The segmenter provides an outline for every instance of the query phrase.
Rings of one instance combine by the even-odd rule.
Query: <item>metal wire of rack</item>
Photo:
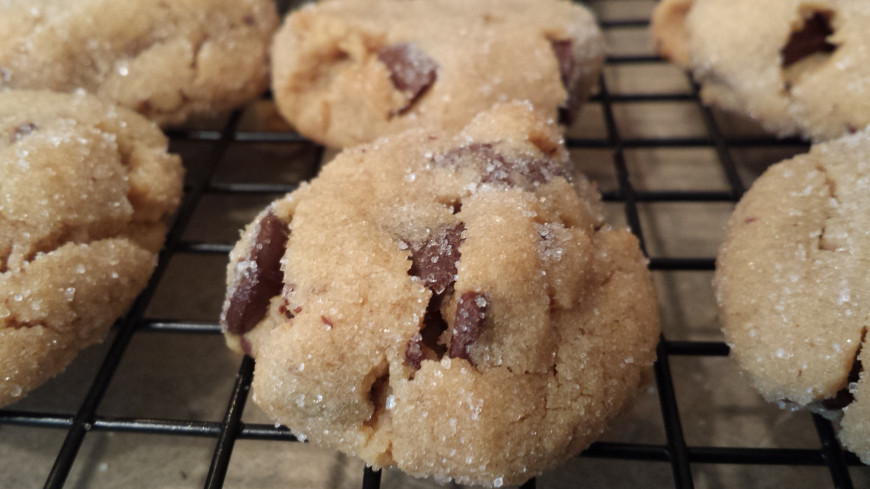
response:
[[[202,164],[190,171],[184,199],[148,287],[121,321],[75,412],[23,410],[13,406],[0,410],[0,427],[17,426],[35,430],[64,430],[66,435],[45,478],[44,488],[64,488],[86,437],[95,432],[154,434],[176,437],[199,437],[215,442],[203,487],[210,489],[223,488],[237,440],[296,442],[295,438],[286,428],[243,420],[255,362],[247,356],[242,359],[221,420],[105,415],[98,410],[133,338],[159,332],[211,337],[221,333],[215,321],[152,317],[147,311],[174,257],[179,255],[224,256],[232,246],[231,242],[191,240],[186,236],[203,200],[215,195],[272,197],[294,189],[297,182],[317,174],[324,151],[295,133],[245,129],[243,112],[235,112],[220,126],[169,132],[173,145],[195,144]],[[572,150],[598,150],[609,153],[616,184],[602,191],[604,201],[620,208],[626,223],[640,239],[653,273],[672,272],[708,272],[714,269],[714,256],[666,256],[650,253],[640,206],[649,204],[734,203],[741,197],[748,184],[734,160],[734,150],[768,147],[806,147],[802,141],[773,139],[762,135],[733,135],[724,130],[717,113],[699,103],[698,88],[690,83],[687,93],[614,93],[606,69],[601,78],[599,91],[587,104],[600,108],[604,127],[603,136],[571,135],[565,141]],[[855,456],[841,450],[830,423],[818,416],[811,416],[819,441],[817,448],[706,446],[686,441],[671,360],[683,357],[711,358],[728,356],[729,350],[725,342],[669,339],[668,324],[664,324],[655,367],[655,384],[665,437],[664,443],[599,441],[593,444],[581,457],[622,461],[642,461],[669,465],[675,489],[696,488],[692,469],[704,464],[803,466],[826,467],[833,487],[845,489],[855,487],[849,467],[862,467]],[[728,188],[661,190],[638,188],[627,155],[630,150],[700,148],[713,150]],[[700,136],[657,137],[623,136],[616,108],[671,102],[693,104],[700,113],[703,130]],[[254,183],[221,178],[221,163],[232,148],[261,144],[297,147],[300,155],[294,179],[277,183],[266,178]],[[665,62],[653,54],[616,54],[607,57],[606,67],[659,65]],[[602,19],[604,32],[643,30],[649,25],[646,18]],[[366,489],[381,488],[381,472],[365,468],[360,485]],[[533,488],[539,484],[533,479],[522,487]],[[598,0],[599,7],[608,0]]]

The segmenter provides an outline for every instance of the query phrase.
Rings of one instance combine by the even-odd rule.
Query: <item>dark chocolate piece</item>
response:
[[[485,320],[488,304],[485,294],[471,291],[463,293],[458,302],[453,327],[453,333],[448,353],[451,358],[461,358],[471,361],[467,349],[480,338]]]
[[[422,243],[413,243],[409,245],[411,253],[412,265],[409,273],[422,279],[428,288],[436,295],[443,294],[452,283],[457,272],[456,264],[461,257],[460,246],[463,240],[462,234],[465,228],[463,222],[452,227],[434,231],[428,240]]]
[[[271,298],[281,293],[283,286],[283,274],[280,268],[280,261],[284,253],[289,234],[289,227],[276,216],[270,212],[263,217],[258,224],[256,234],[250,255],[243,263],[243,269],[228,301],[224,316],[224,327],[227,332],[234,334],[243,334],[251,330],[266,314]]]
[[[448,166],[457,166],[470,159],[476,163],[482,174],[481,181],[485,183],[501,184],[511,186],[517,185],[515,175],[521,175],[530,183],[535,184],[546,183],[557,175],[570,180],[570,175],[566,166],[558,161],[553,159],[510,158],[499,152],[490,143],[472,143],[467,145],[452,149],[443,154],[436,162],[441,165]]]
[[[788,41],[781,51],[782,59],[782,65],[785,69],[803,59],[816,53],[830,54],[836,50],[837,46],[826,40],[834,32],[830,22],[834,12],[828,11],[815,11],[812,16],[806,19],[802,29],[792,32]]]
[[[418,47],[410,43],[401,43],[387,46],[379,50],[377,56],[379,61],[384,64],[389,71],[392,83],[398,90],[407,94],[409,99],[406,105],[399,110],[400,113],[407,110],[437,79],[437,63]]]
[[[440,336],[448,327],[440,312],[440,306],[444,296],[451,294],[457,271],[457,263],[461,256],[460,246],[463,240],[464,224],[460,222],[454,226],[435,231],[426,242],[410,244],[412,264],[408,274],[421,278],[432,293],[423,321],[423,326],[420,332],[412,337],[406,349],[406,361],[416,369],[420,369],[420,363],[429,351],[429,357],[441,357],[447,349],[438,342]]]
[[[435,358],[440,359],[446,352],[447,348],[438,342],[442,333],[446,330],[448,326],[441,313],[440,307],[443,297],[434,294],[428,305],[423,321],[423,328],[411,338],[407,347],[405,356],[408,363],[413,366],[415,370],[420,368],[422,360],[426,358]]]
[[[421,363],[424,358],[424,355],[422,350],[423,338],[421,333],[416,333],[410,340],[406,349],[405,356],[406,362],[412,366],[416,370],[421,367]]]

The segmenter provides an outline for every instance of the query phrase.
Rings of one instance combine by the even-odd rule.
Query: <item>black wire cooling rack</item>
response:
[[[298,182],[317,174],[324,150],[293,132],[247,129],[244,112],[236,112],[218,126],[169,132],[174,148],[195,145],[195,168],[187,158],[188,174],[185,196],[150,284],[120,323],[75,413],[44,412],[10,407],[0,411],[0,428],[13,425],[30,430],[66,430],[65,439],[57,450],[53,465],[45,477],[44,488],[64,488],[85,439],[95,432],[156,434],[174,437],[199,437],[214,441],[213,453],[204,484],[207,489],[223,487],[236,441],[245,440],[297,442],[286,428],[242,421],[255,363],[248,357],[243,358],[222,418],[218,422],[195,419],[164,419],[154,416],[121,417],[99,414],[99,407],[134,337],[159,332],[203,336],[220,335],[216,319],[205,321],[150,317],[149,307],[175,256],[226,256],[233,243],[187,239],[188,231],[204,201],[217,196],[255,196],[265,202],[294,189]],[[740,135],[723,129],[722,116],[701,105],[696,87],[687,81],[687,90],[675,94],[613,91],[612,69],[665,66],[665,62],[648,51],[609,54],[599,90],[586,106],[601,115],[600,136],[568,133],[567,144],[573,151],[599,151],[609,154],[614,185],[602,185],[604,202],[619,208],[628,226],[640,239],[645,252],[649,251],[640,207],[650,204],[670,204],[681,206],[702,203],[734,204],[740,198],[749,183],[735,162],[734,153],[774,148],[807,148],[800,140],[776,140],[764,135]],[[862,467],[855,456],[840,449],[831,424],[817,415],[811,418],[819,440],[817,448],[755,448],[693,445],[686,441],[671,362],[678,357],[714,358],[728,356],[728,346],[720,341],[668,340],[669,324],[664,324],[655,367],[655,385],[665,436],[665,443],[597,442],[580,456],[618,461],[642,461],[669,465],[674,488],[685,489],[696,487],[692,471],[703,465],[812,466],[827,468],[833,488],[854,488],[850,467]],[[680,149],[701,148],[714,152],[725,186],[719,189],[691,188],[652,190],[638,187],[627,153],[634,150]],[[655,111],[657,106],[674,103],[690,105],[699,115],[699,135],[652,137],[623,134],[619,114],[643,105]],[[277,183],[271,179],[225,178],[221,164],[231,152],[244,155],[246,148],[264,144],[294,148],[293,179]],[[651,2],[628,0],[600,0],[591,3],[594,9],[605,10],[617,3],[638,4],[641,13],[629,19],[603,15],[601,25],[608,37],[621,35],[645,39]],[[714,256],[680,256],[649,254],[649,268],[655,273],[679,272],[708,273],[714,269]],[[381,488],[381,472],[365,468],[361,482],[362,488]],[[522,487],[544,486],[533,479]],[[0,473],[12,469],[0,461]],[[235,164],[244,167],[243,155]]]

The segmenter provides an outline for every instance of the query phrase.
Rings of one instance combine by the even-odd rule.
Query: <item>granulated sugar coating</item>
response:
[[[602,433],[608,421],[629,404],[654,359],[659,327],[653,289],[636,240],[627,230],[615,230],[603,224],[599,198],[585,179],[573,179],[558,127],[539,118],[527,104],[507,104],[481,114],[459,134],[413,130],[342,152],[309,184],[271,205],[249,226],[231,254],[224,320],[229,345],[256,358],[253,401],[300,437],[354,454],[376,467],[394,465],[413,475],[491,486],[518,484],[578,453]],[[270,302],[254,307],[260,283],[272,290]],[[283,272],[281,285],[270,285],[269,268]],[[285,223],[283,232],[269,231],[275,218]],[[276,246],[282,251],[280,259],[265,250]]]
[[[666,0],[659,3],[653,18],[652,28],[659,52],[689,69],[701,87],[701,95],[705,102],[751,117],[779,136],[800,135],[817,141],[833,139],[870,125],[870,28],[870,2],[847,0],[765,0]]]
[[[414,128],[444,128],[456,132],[466,125],[476,114],[499,102],[529,99],[542,115],[569,123],[595,85],[604,59],[603,38],[592,14],[579,4],[560,0],[335,0],[308,4],[289,15],[272,44],[273,90],[281,114],[305,135],[328,146],[345,147]]]
[[[840,439],[866,463],[870,463],[870,391],[862,363],[870,349],[861,353],[870,320],[870,161],[870,131],[866,131],[812,147],[811,153],[771,166],[744,197],[729,220],[727,236],[717,260],[716,285],[724,331],[735,358],[756,388],[770,401],[783,400],[821,412],[837,419],[842,415]]]
[[[89,96],[12,90],[0,92],[0,407],[15,401],[69,365],[78,350],[102,339],[112,323],[127,309],[149,278],[165,234],[164,218],[178,206],[183,182],[180,158],[166,153],[167,140],[156,126],[137,114]]]
[[[213,115],[241,105],[264,91],[268,85],[268,44],[278,24],[278,16],[271,0],[139,0],[132,2],[105,0],[2,0],[0,4],[0,88],[47,89],[70,92],[80,89],[120,103],[163,125],[178,124],[192,117]]]

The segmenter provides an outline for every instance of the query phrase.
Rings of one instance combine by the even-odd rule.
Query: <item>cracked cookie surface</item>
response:
[[[101,340],[113,322],[122,315],[147,282],[163,242],[166,216],[175,210],[181,196],[182,170],[179,157],[166,153],[167,140],[157,126],[133,112],[85,95],[73,95],[50,92],[9,90],[0,92],[0,406],[11,403],[65,368],[81,348]]]
[[[728,223],[727,236],[717,259],[716,287],[724,333],[732,349],[732,354],[755,387],[770,401],[786,401],[842,420],[839,435],[845,446],[860,456],[865,463],[870,462],[870,394],[862,359],[867,354],[864,346],[870,313],[870,218],[870,131],[865,131],[813,147],[810,152],[770,167],[744,196]]]
[[[501,101],[530,101],[544,116],[569,122],[596,83],[604,57],[602,36],[591,13],[579,5],[560,0],[335,0],[306,6],[290,14],[276,36],[272,47],[274,96],[281,113],[304,135],[333,147],[346,147],[416,127],[459,131],[478,113]]]
[[[658,5],[653,17],[652,28],[658,52],[689,69],[700,86],[704,102],[754,118],[768,130],[780,136],[800,135],[817,141],[829,140],[870,125],[870,53],[870,3],[850,0],[770,0],[763,2],[751,0],[665,0]]]
[[[492,486],[518,484],[580,452],[602,433],[608,421],[630,403],[642,378],[654,361],[659,329],[658,314],[648,271],[633,234],[604,225],[597,193],[583,177],[573,177],[558,127],[534,114],[528,104],[507,104],[478,115],[461,133],[414,130],[343,151],[310,183],[271,205],[248,227],[231,254],[223,322],[230,346],[256,357],[253,401],[300,437],[357,455],[373,466],[396,466],[413,475]]]
[[[142,0],[119,2],[111,0],[6,0],[0,3],[0,88],[47,89],[67,92],[82,89],[126,106],[163,125],[179,124],[193,117],[214,115],[234,108],[263,92],[268,86],[268,45],[279,21],[272,0]]]

